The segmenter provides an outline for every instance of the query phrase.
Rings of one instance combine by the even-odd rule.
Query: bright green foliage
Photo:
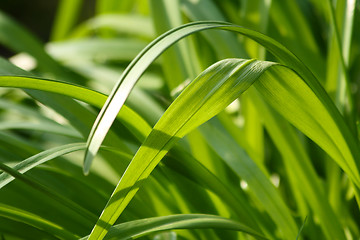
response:
[[[360,3],[355,0],[289,0],[241,0],[237,1],[195,0],[97,0],[93,7],[94,16],[81,21],[81,12],[87,1],[60,0],[50,34],[51,42],[44,44],[15,20],[0,11],[0,45],[14,52],[14,57],[0,59],[0,239],[7,239],[230,239],[360,239],[360,156],[359,127],[360,36],[356,30],[360,27]]]

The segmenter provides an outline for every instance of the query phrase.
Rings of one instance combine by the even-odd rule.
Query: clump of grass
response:
[[[360,157],[358,127],[358,97],[360,42],[356,30],[359,23],[359,5],[357,1],[288,1],[270,0],[214,1],[206,0],[96,1],[94,16],[84,21],[78,20],[85,1],[62,0],[59,4],[49,43],[43,44],[31,33],[4,13],[0,13],[0,43],[17,54],[8,59],[0,58],[0,170],[0,231],[2,239],[126,239],[131,238],[156,239],[359,239]]]

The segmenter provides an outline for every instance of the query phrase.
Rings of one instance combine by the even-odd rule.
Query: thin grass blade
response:
[[[142,219],[124,223],[117,225],[113,226],[105,237],[104,239],[111,239],[116,237],[118,239],[127,239],[137,237],[144,236],[150,233],[161,231],[181,229],[202,229],[207,228],[216,229],[220,229],[244,232],[251,235],[257,239],[266,239],[265,237],[248,227],[238,222],[228,219],[217,216],[212,215],[198,214],[183,214],[181,215],[172,215],[161,217],[157,217],[146,219]],[[85,237],[80,240],[88,239],[88,237]]]
[[[45,231],[60,238],[60,239],[69,240],[73,239],[75,240],[79,238],[75,235],[67,231],[61,227],[51,222],[41,218],[35,215],[25,211],[22,209],[17,209],[13,207],[4,204],[0,204],[0,216],[1,216],[17,221],[22,222],[37,228]]]

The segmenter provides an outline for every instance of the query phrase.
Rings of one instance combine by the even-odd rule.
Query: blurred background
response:
[[[43,42],[47,42],[50,40],[51,30],[54,23],[56,11],[58,6],[60,2],[59,0],[35,0],[31,1],[23,0],[2,0],[0,3],[0,10],[6,13],[14,19],[19,23],[37,36]],[[82,21],[89,18],[94,15],[95,7],[95,0],[86,0],[86,4],[83,4],[83,8],[79,17],[78,22]],[[0,45],[0,55],[4,57],[11,57],[14,53]]]

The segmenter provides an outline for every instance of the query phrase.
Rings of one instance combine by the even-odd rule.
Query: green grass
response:
[[[48,43],[43,43],[32,33],[5,13],[0,11],[0,44],[14,53],[13,57],[0,59],[0,238],[6,240],[29,239],[230,239],[326,239],[349,240],[360,238],[360,152],[359,131],[360,35],[360,3],[355,0],[319,1],[243,0],[239,1],[183,0],[95,1],[94,14],[90,19],[80,20],[81,12],[87,1],[63,0],[59,3]]]

